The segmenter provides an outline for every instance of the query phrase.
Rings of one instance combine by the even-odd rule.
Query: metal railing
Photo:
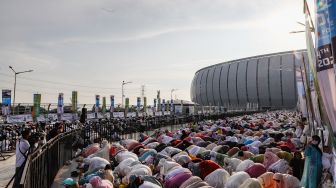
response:
[[[64,165],[66,161],[71,160],[74,156],[72,145],[75,135],[80,133],[80,129],[75,130],[61,134],[49,141],[43,146],[28,156],[27,161],[25,165],[23,170],[23,174],[20,181],[20,187],[31,188],[37,188],[50,187],[54,179],[57,174],[59,169]]]
[[[61,134],[50,140],[44,145],[28,156],[20,182],[20,187],[31,188],[41,188],[50,187],[60,168],[64,165],[66,161],[73,159],[74,155],[74,144],[80,134],[84,142],[78,147],[84,147],[93,142],[98,142],[103,139],[113,142],[123,139],[138,139],[139,135],[139,131],[143,131],[145,134],[150,135],[154,133],[155,129],[159,128],[164,130],[167,129],[171,131],[176,130],[191,122],[196,123],[200,121],[211,119],[221,119],[227,117],[245,114],[247,113],[232,113],[230,114],[204,115],[199,115],[179,117],[153,117],[139,122],[139,118],[124,120],[120,120],[116,122],[110,121],[99,121],[89,122],[83,127],[72,130],[68,129],[65,133]]]

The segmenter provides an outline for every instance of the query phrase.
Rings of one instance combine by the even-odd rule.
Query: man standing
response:
[[[30,145],[28,141],[29,137],[30,137],[31,133],[30,129],[25,129],[27,130],[22,131],[22,137],[17,141],[16,148],[16,165],[15,178],[13,187],[18,187],[22,174],[25,162],[26,162]]]

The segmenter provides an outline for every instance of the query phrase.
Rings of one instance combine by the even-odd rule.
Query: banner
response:
[[[165,109],[165,99],[162,100],[161,111],[163,111],[164,113]]]
[[[102,113],[105,114],[106,112],[106,97],[103,97],[102,101],[103,99],[102,104],[103,102],[102,107]]]
[[[317,60],[316,65],[317,77],[324,106],[330,123],[333,130],[334,136],[336,133],[336,82],[334,66],[334,58],[332,50],[331,41],[331,35],[333,35],[335,30],[336,25],[329,25],[332,23],[334,24],[335,20],[331,22],[330,18],[334,18],[335,1],[316,0],[316,30],[315,34],[316,48],[316,52]]]
[[[72,112],[76,113],[77,112],[78,104],[77,98],[78,96],[78,92],[76,91],[72,91],[72,99],[71,97],[72,101]]]
[[[126,98],[125,101],[125,109],[128,109],[129,107],[129,98]]]
[[[114,103],[115,103],[114,99],[114,95],[111,95],[110,98],[111,105],[110,108],[110,112],[112,112],[113,114],[114,108]]]
[[[8,115],[10,114],[11,98],[11,90],[2,90],[2,114],[4,115]]]
[[[58,98],[57,113],[60,114],[64,113],[64,94],[63,93],[59,93]]]
[[[137,97],[137,108],[140,109],[141,102],[141,98],[139,97]]]
[[[34,94],[34,100],[33,98],[34,103],[33,110],[33,118],[39,117],[40,113],[41,96],[41,94]]]
[[[143,108],[145,113],[147,110],[147,99],[148,98],[144,97],[144,103]]]
[[[161,103],[160,94],[160,90],[158,90],[157,93],[157,103],[158,103],[157,107],[157,111],[161,111]]]
[[[100,96],[98,95],[96,95],[96,108],[98,109],[100,105]]]
[[[124,118],[125,117],[125,113],[123,112],[113,112],[113,118]]]
[[[336,66],[335,62],[336,56],[336,1],[334,0],[330,0],[328,1],[329,9],[329,13],[330,29],[330,33],[332,48],[333,53],[334,67],[335,75],[336,73]]]
[[[20,123],[29,122],[33,121],[32,115],[31,114],[27,114],[25,115],[11,115],[7,116],[7,119],[6,119],[8,123]]]

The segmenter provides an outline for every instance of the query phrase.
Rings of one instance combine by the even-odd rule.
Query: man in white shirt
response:
[[[13,187],[18,187],[22,174],[25,162],[27,158],[30,146],[28,140],[31,134],[31,132],[28,128],[27,130],[22,131],[22,137],[17,141],[16,148],[16,168],[15,179]]]

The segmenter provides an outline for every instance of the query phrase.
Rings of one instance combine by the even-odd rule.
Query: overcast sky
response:
[[[77,90],[79,94],[79,103],[93,104],[95,93],[103,96],[116,95],[116,103],[120,103],[121,97],[121,84],[122,80],[134,82],[126,86],[126,96],[131,97],[131,103],[135,105],[136,97],[140,95],[140,85],[145,85],[145,93],[151,104],[156,94],[156,90],[160,89],[162,98],[170,99],[170,89],[175,88],[179,90],[173,93],[176,98],[190,100],[190,85],[195,72],[200,68],[225,61],[257,55],[305,48],[304,34],[288,34],[294,30],[304,30],[303,26],[297,25],[297,21],[304,21],[302,0],[148,0],[59,0],[55,1],[35,0],[24,1],[14,0],[0,0],[0,89],[13,89],[14,77],[8,66],[12,66],[18,71],[33,69],[35,72],[18,75],[16,101],[23,103],[31,103],[33,99],[33,93],[42,93],[42,103],[57,103],[57,94],[61,92],[65,93],[65,102],[70,102],[70,95],[72,90]]]

